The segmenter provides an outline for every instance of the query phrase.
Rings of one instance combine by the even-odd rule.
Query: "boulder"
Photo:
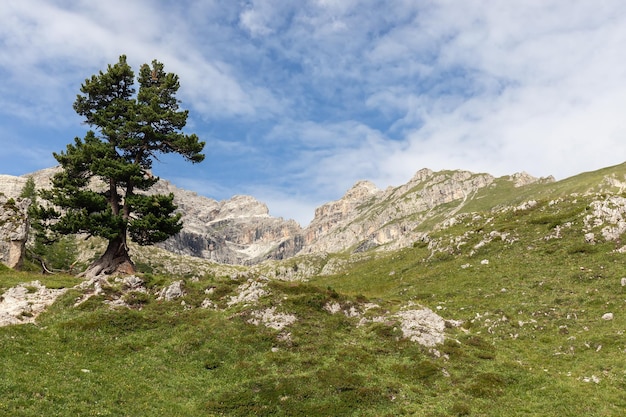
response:
[[[163,289],[159,294],[158,300],[172,301],[173,300],[185,296],[184,287],[184,282],[181,280],[173,282],[170,286]]]

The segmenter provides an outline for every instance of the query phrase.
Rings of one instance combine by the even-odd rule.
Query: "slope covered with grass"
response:
[[[537,185],[512,199],[515,189],[503,190],[501,195],[482,196],[484,204],[465,207],[410,248],[397,251],[316,256],[309,262],[293,260],[218,274],[200,266],[166,274],[158,272],[163,259],[141,258],[145,272],[138,287],[112,280],[100,290],[75,288],[74,277],[49,277],[0,269],[0,293],[20,282],[38,279],[47,286],[69,290],[33,324],[0,327],[0,416],[73,416],[77,415],[276,416],[462,416],[621,416],[626,408],[626,314],[626,272],[622,238],[626,205],[616,182],[593,189],[608,177],[623,178],[623,166],[557,183]],[[445,325],[436,345],[421,344],[407,332],[426,332],[424,321],[409,328],[405,319],[426,311],[435,312]],[[301,273],[305,264],[315,272],[305,280],[285,281],[270,279],[282,268]],[[177,280],[184,293],[168,299],[162,290]]]

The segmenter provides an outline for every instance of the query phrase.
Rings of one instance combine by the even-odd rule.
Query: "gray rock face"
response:
[[[466,171],[450,171],[434,172],[428,169],[422,169],[406,184],[396,187],[390,187],[383,191],[370,182],[364,181],[357,182],[340,200],[328,203],[317,209],[313,220],[310,225],[306,228],[304,246],[301,253],[336,252],[349,249],[356,253],[379,247],[390,250],[408,246],[421,239],[422,234],[415,231],[416,227],[426,220],[435,216],[446,218],[452,217],[480,190],[493,184],[496,178],[488,174],[477,174]],[[553,182],[554,178],[535,178],[525,173],[520,173],[502,178],[512,182],[516,188],[536,182]]]
[[[0,195],[0,262],[11,268],[19,268],[22,264],[25,248],[25,244],[28,237],[28,231],[27,210],[31,200],[25,199],[17,199],[17,200]]]
[[[176,187],[167,181],[161,180],[150,191],[151,193],[166,194],[173,193],[175,203],[183,217],[183,231],[158,245],[174,253],[190,255],[228,264],[255,264],[267,259],[284,259],[294,255],[303,247],[302,229],[295,221],[271,217],[266,205],[249,196],[235,196],[228,200],[219,202]],[[45,189],[50,187],[50,179],[61,168],[55,167],[18,177],[5,175],[0,175],[0,192],[11,198],[16,198],[21,192],[29,176],[33,178],[37,189]],[[8,246],[15,246],[10,253],[15,253],[19,244],[23,252],[23,245],[20,238],[2,239],[7,247],[4,251],[8,259]],[[8,233],[2,233],[0,236],[7,237]],[[94,182],[95,189],[100,186]]]
[[[382,190],[369,181],[359,181],[339,200],[327,203],[316,209],[315,216],[310,225],[303,230],[295,221],[271,217],[266,205],[249,196],[236,196],[221,202],[179,188],[164,180],[159,181],[149,192],[161,194],[173,194],[184,224],[182,231],[158,246],[175,253],[208,259],[219,263],[251,265],[267,260],[287,259],[299,254],[328,253],[343,251],[362,252],[375,248],[384,249],[395,249],[408,246],[423,238],[416,228],[425,221],[439,215],[440,219],[450,218],[480,190],[494,183],[495,178],[488,174],[476,174],[465,171],[447,171],[437,172],[422,168],[407,184]],[[29,175],[33,178],[38,188],[48,188],[51,176],[60,168],[51,168],[21,177],[0,176],[0,192],[16,197],[21,191]],[[548,181],[552,179],[537,179],[523,173],[503,178],[518,187],[537,181]]]
[[[491,184],[495,178],[487,174],[475,174],[465,171],[459,171],[435,173],[427,169],[422,169],[406,184],[396,187],[390,187],[385,191],[377,189],[372,183],[362,181],[357,183],[341,200],[328,203],[317,209],[314,219],[305,231],[305,246],[302,253],[325,252],[335,252],[351,248],[355,253],[383,245],[390,249],[407,246],[419,238],[419,234],[413,231],[417,226],[431,215],[434,208],[445,204],[458,202],[458,208],[476,191]],[[450,215],[454,215],[454,206],[450,211]]]
[[[182,231],[158,246],[176,253],[194,256],[212,260],[220,263],[237,264],[255,264],[267,259],[282,259],[293,256],[302,248],[301,227],[294,221],[271,217],[266,205],[249,196],[235,196],[228,200],[219,202],[176,187],[166,181],[159,181],[151,191],[160,194],[174,193],[175,201],[181,214],[184,226]]]
[[[182,280],[173,282],[170,286],[163,289],[159,294],[158,300],[163,300],[170,301],[184,296],[184,284]]]
[[[35,183],[36,188],[39,189],[49,188],[51,186],[50,181],[51,177],[61,169],[58,167],[44,169],[30,174],[22,176],[13,176],[0,174],[0,193],[4,194],[7,198],[18,198],[22,191],[29,177],[32,177]]]

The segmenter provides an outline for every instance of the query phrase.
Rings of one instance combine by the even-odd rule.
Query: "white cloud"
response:
[[[420,2],[409,0],[308,0],[296,3],[288,0],[234,2],[219,0],[178,3],[146,1],[77,2],[31,0],[7,3],[0,10],[0,72],[6,81],[0,84],[0,117],[57,128],[76,124],[71,105],[83,79],[117,60],[118,55],[125,52],[134,68],[155,58],[181,77],[181,106],[191,109],[193,129],[210,133],[214,152],[234,158],[231,181],[236,193],[258,190],[285,210],[303,210],[313,203],[337,198],[359,179],[370,179],[380,187],[404,183],[421,167],[436,169],[465,169],[502,175],[524,170],[532,174],[565,176],[621,162],[626,154],[626,123],[621,113],[626,106],[626,67],[622,58],[626,37],[626,3],[619,0],[596,2],[557,0],[498,1],[486,0]],[[216,193],[228,192],[214,183],[194,183]]]
[[[25,96],[33,95],[51,112],[57,111],[59,101],[64,97],[71,104],[81,82],[90,75],[117,61],[119,55],[126,54],[136,71],[140,64],[157,59],[166,64],[166,70],[175,71],[182,77],[181,94],[187,103],[203,113],[219,116],[235,116],[255,113],[257,107],[279,106],[263,86],[242,86],[228,65],[197,47],[204,41],[193,38],[182,17],[169,15],[151,2],[121,2],[117,5],[111,2],[85,2],[71,8],[48,2],[32,0],[27,2],[12,2],[3,7],[0,16],[4,24],[0,30],[0,38],[6,46],[0,53],[0,69],[4,70]],[[17,108],[13,111],[18,114],[26,112]],[[16,99],[17,107],[23,103]]]

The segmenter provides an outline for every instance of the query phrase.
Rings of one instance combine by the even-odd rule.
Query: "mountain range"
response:
[[[97,413],[117,415],[288,415],[579,416],[621,416],[625,407],[625,303],[626,163],[558,181],[521,174],[499,177],[462,171],[420,171],[406,184],[381,190],[365,180],[357,183],[340,199],[320,206],[308,227],[270,216],[264,204],[243,195],[219,203],[160,181],[155,192],[173,192],[187,223],[183,232],[160,247],[129,247],[139,273],[93,281],[64,274],[41,275],[38,270],[15,271],[0,265],[0,326],[7,323],[0,338],[0,359],[9,366],[3,376],[2,415],[71,415]],[[20,194],[27,177],[0,177],[0,244],[9,234],[1,227],[24,220],[18,215],[28,201],[8,198]],[[106,243],[102,239],[82,240],[73,249],[86,261]],[[32,174],[38,187],[44,187],[54,169]]]
[[[255,265],[267,260],[283,260],[299,255],[342,252],[355,253],[371,250],[393,250],[410,246],[427,237],[429,232],[451,221],[457,213],[478,210],[489,210],[499,206],[514,206],[535,195],[598,191],[605,189],[620,190],[624,188],[624,164],[582,175],[593,179],[585,182],[576,181],[576,188],[567,187],[573,179],[557,181],[552,177],[536,178],[523,172],[497,178],[489,174],[455,170],[435,172],[429,169],[421,169],[405,184],[381,190],[369,181],[359,181],[338,200],[327,203],[317,208],[313,219],[308,226],[302,227],[295,221],[270,216],[267,206],[253,197],[238,195],[223,201],[217,201],[177,187],[166,180],[160,180],[150,191],[156,193],[173,193],[184,223],[183,231],[159,245],[170,252],[201,258],[224,264],[243,265]],[[49,188],[50,178],[60,168],[50,168],[21,176],[0,175],[0,192],[9,197],[18,197],[28,177],[33,177],[37,188]]]

